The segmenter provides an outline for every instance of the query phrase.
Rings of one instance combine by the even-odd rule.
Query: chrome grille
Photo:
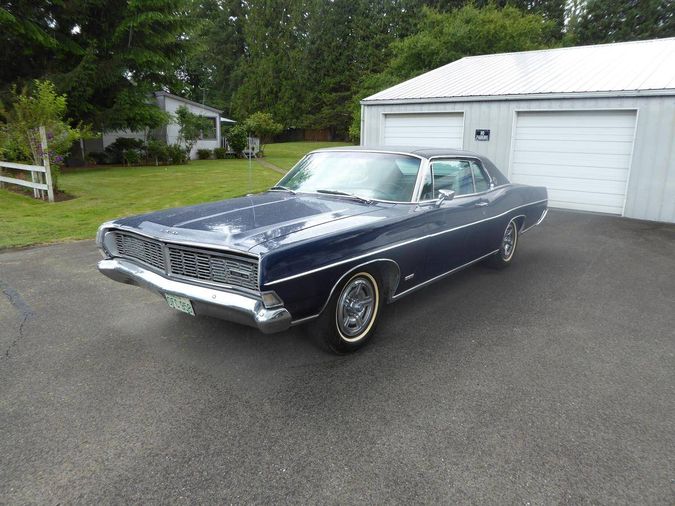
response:
[[[115,244],[119,255],[137,259],[149,265],[158,269],[165,270],[165,262],[161,244],[155,241],[144,239],[133,235],[117,233],[115,235]]]
[[[140,261],[166,273],[170,276],[177,276],[205,282],[228,285],[258,291],[258,263],[256,259],[231,255],[166,243],[124,232],[114,231],[114,237],[118,255]],[[164,258],[168,257],[168,265]]]
[[[209,252],[182,248],[168,245],[170,272],[172,274],[211,282],[243,287],[258,291],[258,266],[256,261],[247,261],[234,258],[210,254]]]

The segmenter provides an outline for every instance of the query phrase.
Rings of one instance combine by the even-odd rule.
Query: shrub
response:
[[[104,164],[108,163],[108,157],[106,153],[102,152],[91,152],[86,155],[85,159],[86,163],[95,165],[100,164]]]
[[[185,150],[181,145],[177,144],[167,145],[168,160],[169,158],[170,163],[177,164],[183,164],[187,163],[187,154]]]
[[[220,148],[216,148],[213,150],[214,158],[219,159],[225,159],[227,154],[227,150],[225,148],[219,147]]]
[[[213,122],[205,117],[191,113],[185,106],[180,106],[176,111],[175,118],[179,128],[178,142],[184,145],[187,153],[191,153],[198,140],[204,133],[212,128]]]
[[[60,169],[69,153],[74,141],[93,136],[89,128],[80,124],[75,128],[71,127],[65,117],[67,106],[67,97],[56,92],[55,85],[50,81],[35,80],[31,90],[25,88],[20,92],[15,88],[11,89],[11,108],[5,111],[1,106],[0,111],[5,121],[0,130],[0,154],[4,157],[20,161],[32,160],[33,164],[42,164],[43,155],[49,156],[54,188],[58,189],[58,178]],[[45,126],[49,153],[42,153],[37,133],[40,126]]]
[[[256,112],[249,116],[244,123],[246,130],[260,138],[260,150],[262,153],[264,144],[275,135],[277,135],[283,131],[283,125],[274,121],[273,117],[270,113],[264,112]]]
[[[145,146],[142,140],[131,138],[120,137],[114,142],[105,148],[105,151],[111,164],[128,163],[128,157],[126,156],[126,152],[131,150],[138,152]]]
[[[198,149],[197,152],[198,159],[203,160],[207,160],[211,158],[212,154],[212,150],[208,149]]]
[[[248,139],[247,129],[244,125],[238,124],[231,128],[228,132],[226,137],[228,144],[237,156],[247,147]]]
[[[146,146],[146,157],[149,163],[154,163],[155,165],[164,164],[168,163],[170,158],[169,149],[166,143],[160,140],[153,139],[149,139]]]
[[[141,154],[139,150],[133,149],[129,149],[124,152],[124,160],[127,165],[133,165],[138,164],[141,158]]]

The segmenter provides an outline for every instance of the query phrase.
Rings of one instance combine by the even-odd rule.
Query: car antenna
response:
[[[253,193],[252,172],[252,152],[251,139],[250,135],[247,135],[248,153],[248,189],[249,193]]]

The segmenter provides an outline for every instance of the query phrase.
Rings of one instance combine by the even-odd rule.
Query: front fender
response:
[[[400,281],[401,269],[397,261],[391,258],[374,258],[357,260],[334,266],[329,265],[324,268],[279,281],[263,285],[263,290],[274,290],[282,300],[286,309],[291,313],[294,325],[319,316],[328,304],[335,291],[346,278],[360,270],[377,271],[383,283],[382,289],[387,301],[391,301]]]

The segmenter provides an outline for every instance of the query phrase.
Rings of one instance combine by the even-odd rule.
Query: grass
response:
[[[6,190],[0,190],[0,249],[74,240],[93,238],[97,228],[102,222],[120,217],[162,209],[224,199],[264,190],[278,181],[280,174],[253,162],[250,181],[247,160],[196,160],[181,166],[105,167],[66,171],[59,178],[60,189],[76,198],[51,204]],[[335,143],[288,143],[266,145],[266,152],[274,155],[274,163],[284,168],[289,168],[308,151]]]
[[[345,146],[350,144],[337,142],[288,142],[286,143],[268,144],[263,147],[266,160],[280,168],[288,170],[300,159],[308,152],[317,149],[328,147]]]

